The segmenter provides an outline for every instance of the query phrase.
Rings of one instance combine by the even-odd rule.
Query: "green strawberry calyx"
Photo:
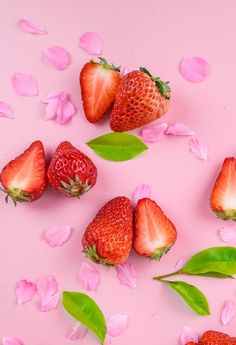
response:
[[[170,94],[171,90],[169,86],[169,81],[165,82],[162,81],[159,77],[155,77],[144,67],[140,67],[140,71],[147,74],[152,80],[153,81],[155,82],[156,86],[160,92],[162,96],[166,98],[166,99],[170,99]]]
[[[1,191],[5,193],[6,193],[5,200],[7,204],[9,200],[9,198],[11,198],[15,206],[17,205],[17,202],[30,202],[32,198],[32,194],[24,191],[18,188],[5,189],[1,188],[0,189]]]
[[[82,251],[85,255],[86,257],[90,259],[97,264],[100,264],[106,266],[114,266],[110,264],[109,265],[107,259],[100,258],[98,254],[97,255],[96,245],[91,245],[93,246],[88,245],[87,246],[86,245]]]
[[[92,186],[88,184],[88,179],[86,179],[83,183],[80,179],[78,175],[76,175],[74,180],[70,177],[68,175],[68,183],[62,180],[61,181],[61,185],[63,186],[58,189],[64,194],[71,197],[76,197],[78,198],[83,194],[87,192],[91,189]]]
[[[228,209],[222,212],[214,212],[218,218],[222,219],[223,220],[229,220],[229,219],[233,221],[236,221],[236,210],[234,209]]]
[[[105,59],[101,57],[99,57],[100,61],[99,63],[104,69],[111,70],[118,72],[120,72],[120,67],[118,67],[113,64],[109,64],[106,59]],[[92,60],[90,60],[91,63],[96,63]]]
[[[163,248],[157,249],[155,250],[149,258],[151,260],[157,260],[159,261],[162,257],[162,256],[168,252],[174,243],[170,244],[170,245]]]

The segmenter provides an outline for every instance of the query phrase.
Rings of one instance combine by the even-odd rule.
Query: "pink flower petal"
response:
[[[82,338],[87,334],[88,330],[84,325],[78,322],[74,324],[72,332],[69,335],[69,339],[72,340],[77,340]]]
[[[95,290],[96,290],[100,281],[100,275],[98,271],[88,263],[82,263],[79,273],[79,279],[80,279],[82,283],[84,288],[90,291]]]
[[[70,226],[66,226],[62,227],[51,227],[45,230],[43,236],[44,241],[50,246],[52,247],[56,247],[61,246],[66,243],[69,239],[71,235],[72,229]]]
[[[71,102],[70,97],[68,93],[64,91],[62,91],[55,93],[51,93],[47,96],[43,102],[47,105],[45,110],[46,114],[46,119],[49,120],[54,119],[57,123],[62,125],[68,123],[71,119],[76,113],[77,110],[74,104]]]
[[[8,337],[3,337],[1,342],[2,344],[3,345],[23,345],[23,342],[19,339],[15,337],[7,336]]]
[[[26,32],[36,35],[43,35],[47,34],[47,30],[43,27],[39,25],[35,24],[30,21],[25,19],[21,19],[20,21],[19,19],[19,26]]]
[[[226,300],[223,307],[221,314],[221,321],[223,325],[226,325],[230,323],[235,316],[236,314],[236,308],[234,302],[230,300]]]
[[[141,184],[136,188],[134,193],[133,196],[133,201],[134,205],[136,205],[140,199],[146,198],[150,198],[151,194],[151,190],[149,186],[146,184]]]
[[[219,230],[219,236],[222,241],[226,243],[231,245],[236,246],[236,224],[230,224],[225,226]]]
[[[46,305],[50,302],[52,297],[54,296],[57,291],[57,282],[55,278],[51,275],[49,275],[38,280],[37,285],[37,293],[40,299],[40,306],[42,307]]]
[[[203,144],[204,143],[199,142],[197,138],[191,138],[189,141],[189,147],[191,152],[199,159],[203,160],[207,160],[208,156],[208,149],[207,145]]]
[[[160,141],[164,136],[168,126],[166,123],[161,123],[163,124],[156,125],[152,125],[145,127],[141,130],[141,137],[143,140],[144,141],[148,143],[154,143]]]
[[[39,306],[39,310],[42,312],[48,312],[53,310],[57,308],[60,298],[60,292],[56,293],[55,295],[51,296],[51,297],[46,304],[42,305]]]
[[[5,102],[1,101],[0,102],[0,116],[6,117],[7,118],[12,119],[14,118],[13,111],[10,105]]]
[[[17,285],[16,290],[15,290],[17,298],[17,302],[18,304],[22,304],[27,302],[31,300],[36,293],[36,285],[33,283],[27,280],[20,280],[18,284]]]
[[[190,58],[185,58],[181,60],[180,65],[180,74],[188,81],[197,83],[202,81],[206,78],[209,73],[209,65],[205,60],[200,57],[192,57]]]
[[[114,315],[108,318],[106,323],[107,329],[107,334],[114,337],[121,336],[119,335],[123,334],[127,327],[128,321],[128,316],[126,315],[116,314],[118,315]]]
[[[102,52],[102,43],[103,45],[102,38],[97,33],[93,32],[85,32],[80,38],[79,43],[80,47],[85,51],[90,54],[95,55],[100,55]]]
[[[71,61],[70,56],[67,50],[66,51],[63,47],[57,46],[50,46],[52,47],[45,48],[43,52],[44,56],[48,59],[50,63],[54,65],[58,70],[65,70],[69,66]]]
[[[186,326],[185,326],[182,332],[181,331],[180,339],[181,345],[186,345],[187,343],[193,341],[191,342],[198,343],[198,338],[199,338],[197,334],[196,333],[192,331],[192,329]]]
[[[129,73],[135,70],[136,69],[131,68],[127,66],[126,65],[123,69],[122,74],[124,76]]]
[[[189,127],[182,123],[178,122],[177,122],[168,126],[168,127],[165,134],[169,135],[182,136],[190,136],[195,134]]]
[[[34,96],[38,95],[38,87],[36,79],[32,76],[27,74],[21,73],[15,73],[11,79],[12,85],[16,93],[21,96]]]
[[[182,268],[185,264],[190,258],[190,256],[185,256],[181,258],[177,261],[177,262],[175,266],[176,269],[178,270],[182,269]]]
[[[125,262],[125,263],[118,265],[115,267],[117,275],[118,280],[119,278],[120,283],[128,286],[133,289],[137,288],[137,279],[138,275],[136,271],[133,266],[129,263]]]

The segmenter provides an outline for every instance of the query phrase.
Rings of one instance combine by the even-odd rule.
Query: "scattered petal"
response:
[[[107,334],[114,337],[121,336],[119,335],[123,334],[127,327],[128,320],[128,316],[126,315],[116,314],[118,315],[114,315],[108,318],[106,323],[107,329]]]
[[[178,122],[175,123],[171,124],[170,124],[167,129],[165,134],[169,135],[182,136],[190,136],[195,134],[189,127],[182,123]]]
[[[59,302],[60,296],[60,292],[56,293],[55,295],[51,296],[51,297],[46,304],[42,305],[42,303],[39,307],[39,310],[42,312],[48,312],[53,310],[57,308]]]
[[[44,35],[48,33],[46,29],[43,27],[39,25],[35,24],[30,21],[25,19],[21,19],[20,21],[19,19],[19,26],[26,32],[36,35]]]
[[[21,96],[34,96],[38,95],[38,87],[36,79],[32,76],[27,74],[21,73],[15,73],[11,79],[12,85],[16,93]]]
[[[46,119],[49,120],[54,119],[57,123],[62,125],[68,123],[74,115],[75,115],[77,110],[74,104],[72,103],[70,99],[70,95],[68,93],[64,91],[59,91],[61,92],[54,93],[50,93],[43,102],[46,104]]]
[[[189,141],[189,147],[191,152],[199,159],[203,160],[207,160],[208,156],[208,149],[207,145],[203,144],[204,143],[199,142],[197,138],[191,138]]]
[[[119,279],[120,283],[128,286],[133,289],[137,288],[137,279],[138,275],[132,264],[125,262],[125,263],[118,265],[114,268],[116,268],[117,278]]]
[[[15,337],[11,337],[7,336],[9,337],[3,337],[2,340],[2,345],[23,345],[22,341],[19,339]]]
[[[126,65],[123,69],[122,74],[124,76],[129,73],[135,70],[135,69],[130,68],[127,66]]]
[[[198,338],[199,338],[197,334],[192,331],[192,329],[186,326],[185,326],[182,332],[181,331],[180,339],[181,345],[186,345],[187,343],[193,341],[191,342],[198,343]]]
[[[37,285],[37,293],[40,299],[40,306],[43,307],[49,303],[51,302],[51,298],[54,296],[57,291],[57,282],[55,278],[51,275],[49,275],[38,280]]]
[[[219,230],[219,236],[222,241],[228,244],[236,246],[236,224],[230,224],[225,226]]]
[[[14,118],[13,111],[10,105],[5,102],[1,101],[0,102],[0,116],[6,117],[7,118],[12,119]]]
[[[161,123],[163,124],[156,125],[152,125],[145,127],[141,130],[141,138],[142,138],[144,142],[150,143],[154,143],[160,141],[164,136],[168,126],[166,123]]]
[[[88,330],[84,325],[78,322],[74,324],[72,331],[69,335],[69,339],[72,340],[77,340],[82,338],[87,334]]]
[[[134,193],[133,196],[133,201],[134,205],[136,205],[140,199],[145,198],[150,198],[151,194],[151,190],[149,186],[146,184],[142,184],[140,185],[136,188]]]
[[[45,48],[43,51],[44,56],[48,59],[50,63],[54,65],[58,70],[65,70],[69,66],[71,61],[70,57],[69,52],[62,47],[58,46],[50,46],[52,47]]]
[[[17,299],[17,303],[20,304],[26,303],[32,299],[36,293],[36,285],[33,283],[27,280],[20,280],[18,284],[17,285],[15,292],[16,292]]]
[[[198,82],[202,82],[206,78],[209,73],[209,64],[205,60],[200,57],[193,57],[189,58],[185,58],[181,60],[180,65],[180,74],[188,81],[197,83]]]
[[[97,33],[93,32],[85,32],[80,38],[79,43],[80,47],[85,51],[90,54],[95,55],[100,55],[102,52],[102,38]]]
[[[100,281],[100,275],[98,271],[88,263],[82,263],[79,273],[79,277],[82,283],[84,288],[90,291],[96,290]]]
[[[61,246],[66,243],[69,239],[71,235],[72,229],[70,226],[66,226],[62,227],[51,227],[45,230],[43,236],[44,241],[50,246],[52,247],[56,247]]]
[[[177,262],[175,266],[175,268],[179,270],[182,269],[182,268],[185,264],[190,258],[190,256],[185,256],[181,258],[177,261]]]
[[[235,316],[236,314],[236,307],[233,301],[229,300],[226,300],[223,307],[221,314],[221,321],[223,325],[226,325],[230,323]]]

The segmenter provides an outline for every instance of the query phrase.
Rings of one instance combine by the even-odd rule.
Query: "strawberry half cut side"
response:
[[[133,245],[135,250],[139,255],[147,257],[154,260],[160,260],[162,256],[168,252],[175,242],[177,237],[177,233],[175,227],[172,222],[168,219],[159,206],[154,201],[147,198],[139,200],[136,208],[135,221],[135,225],[134,238]]]
[[[217,216],[219,218],[223,220],[231,220],[236,221],[236,159],[233,157],[229,157],[224,160],[222,168],[213,188],[210,200],[210,205],[213,211]]]
[[[31,145],[23,154],[8,163],[2,170],[0,178],[2,186],[1,190],[6,194],[6,201],[7,203],[10,197],[13,201],[15,205],[19,202],[30,202],[35,200],[39,198],[45,190],[47,185],[46,174],[46,162],[44,150],[42,143],[39,141],[34,141]]]

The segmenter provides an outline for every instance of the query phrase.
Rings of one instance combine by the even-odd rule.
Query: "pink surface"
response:
[[[16,306],[15,286],[20,279],[35,281],[39,278],[51,274],[55,275],[60,289],[84,291],[78,273],[82,262],[86,261],[81,253],[80,239],[87,224],[103,204],[113,197],[123,194],[130,197],[137,186],[144,183],[151,186],[152,196],[165,211],[177,227],[179,236],[176,244],[167,256],[163,257],[160,263],[150,262],[132,253],[129,262],[133,264],[139,276],[137,289],[131,289],[117,281],[115,270],[96,267],[101,273],[101,281],[97,291],[88,293],[99,303],[107,317],[116,314],[125,314],[129,316],[128,328],[122,336],[115,338],[107,337],[107,344],[119,345],[130,344],[177,344],[179,336],[185,325],[200,333],[209,328],[225,331],[235,335],[235,319],[227,326],[220,325],[220,314],[225,299],[231,299],[236,302],[236,285],[234,281],[197,278],[187,278],[202,289],[208,297],[211,309],[211,317],[199,317],[186,307],[180,298],[166,287],[150,279],[155,275],[171,272],[179,258],[210,246],[222,245],[216,231],[224,224],[215,218],[209,207],[209,193],[222,161],[226,156],[235,155],[235,98],[236,70],[234,45],[236,25],[235,20],[236,5],[234,0],[182,1],[138,0],[121,1],[89,0],[52,1],[9,0],[2,3],[0,27],[1,37],[0,98],[11,105],[15,113],[15,120],[0,118],[0,166],[4,165],[37,138],[42,140],[49,156],[61,140],[69,140],[92,158],[97,166],[99,174],[97,185],[79,200],[74,200],[61,196],[49,189],[41,199],[32,204],[15,206],[5,204],[3,193],[1,197],[0,272],[0,336],[14,336],[19,338],[27,345],[66,345],[72,343],[67,338],[75,322],[60,308],[45,314],[37,310],[38,298],[24,305]],[[90,139],[109,131],[107,121],[99,125],[91,125],[85,119],[81,104],[78,76],[83,64],[91,57],[79,48],[79,37],[86,31],[97,31],[104,40],[103,56],[116,65],[134,67],[145,66],[165,80],[170,80],[173,91],[171,109],[162,121],[169,123],[177,121],[185,123],[195,132],[197,137],[209,146],[209,161],[200,161],[188,150],[188,138],[166,136],[162,141],[150,145],[149,151],[134,160],[123,163],[114,163],[100,159],[84,144]],[[49,92],[62,90],[69,92],[78,109],[78,113],[67,126],[61,126],[52,121],[45,121],[44,106],[41,102]],[[179,60],[189,56],[201,56],[210,64],[210,76],[202,83],[189,83],[180,76],[178,68]],[[16,71],[31,74],[38,79],[39,97],[18,97],[12,88],[10,80]],[[51,45],[59,45],[70,51],[72,62],[68,69],[62,72],[56,70],[42,59],[42,50]],[[52,248],[42,241],[43,231],[49,227],[71,225],[74,230],[70,241],[62,247]],[[37,36],[27,34],[18,28],[17,21],[21,18],[26,18],[45,27],[49,35]],[[90,333],[83,339],[77,341],[84,345],[97,344],[95,337]]]

